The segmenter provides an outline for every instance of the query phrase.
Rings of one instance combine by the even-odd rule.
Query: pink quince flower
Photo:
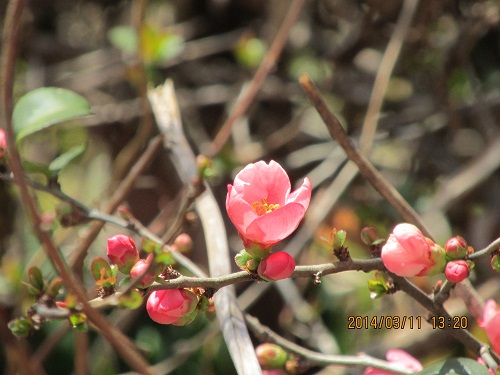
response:
[[[438,273],[443,271],[445,264],[445,259],[444,250],[422,234],[420,230],[412,224],[404,223],[397,225],[393,230],[387,241],[381,249],[381,258],[386,268],[390,271],[400,276],[407,277],[429,275]]]
[[[485,330],[493,348],[497,353],[500,353],[500,311],[496,303],[493,299],[488,299],[485,306],[482,319],[478,321],[480,327]]]
[[[5,131],[2,129],[0,129],[0,158],[2,158],[5,153],[5,151],[7,148],[7,143]]]
[[[293,257],[286,252],[275,252],[277,253],[272,253],[263,258],[260,262],[257,271],[260,277],[268,281],[275,281],[287,278],[291,276],[295,269],[296,264]]]
[[[236,175],[233,185],[229,184],[226,200],[226,207],[229,217],[238,230],[240,236],[244,242],[245,248],[256,246],[267,249],[279,242],[288,236],[296,229],[303,218],[310,202],[312,187],[307,176],[302,185],[292,193],[289,177],[282,167],[273,160],[268,165],[263,161],[248,165]]]
[[[464,260],[455,260],[447,263],[445,269],[445,275],[448,281],[458,283],[464,280],[469,276],[470,272],[470,267],[468,263]]]
[[[108,238],[107,253],[108,258],[112,263],[117,265],[119,271],[125,274],[128,274],[133,266],[139,259],[139,254],[137,249],[135,243],[131,237],[124,235],[119,234],[112,237]]]
[[[161,290],[153,291],[148,298],[146,306],[147,311],[151,319],[156,322],[162,324],[171,324],[179,326],[185,325],[193,321],[196,316],[198,300],[196,294],[188,290],[182,289],[170,289],[166,290]]]
[[[398,368],[402,370],[406,370],[416,372],[423,370],[423,368],[419,361],[404,351],[397,349],[393,349],[386,352],[386,357],[387,361],[395,364]],[[364,371],[363,375],[397,375],[397,373],[385,370],[368,367]]]

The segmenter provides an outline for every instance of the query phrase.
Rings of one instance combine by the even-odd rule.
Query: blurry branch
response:
[[[419,216],[397,191],[393,186],[388,183],[363,155],[358,152],[354,145],[345,132],[337,118],[330,112],[319,91],[311,80],[307,75],[303,75],[300,79],[300,83],[311,101],[324,121],[331,135],[339,144],[344,150],[350,159],[359,167],[360,171],[372,186],[399,212],[403,219],[418,226],[426,236],[432,238],[432,236],[427,228],[423,225],[422,220]],[[443,307],[441,303],[437,303],[418,288],[402,277],[391,275],[398,286],[436,316],[444,316],[449,317],[449,315]],[[446,329],[451,334],[458,339],[478,355],[484,345],[472,336],[468,331],[461,329],[460,330]],[[462,282],[455,285],[456,289],[462,294],[464,299],[475,306],[482,304],[478,296],[472,292],[473,289],[467,279]]]
[[[346,153],[350,160],[354,162],[358,167],[360,172],[379,193],[383,197],[399,212],[403,219],[418,226],[427,237],[432,237],[430,233],[419,216],[407,202],[392,185],[388,183],[381,173],[370,163],[366,157],[359,153],[352,141],[348,136],[339,121],[329,110],[319,91],[308,75],[304,75],[300,77],[300,83],[304,90],[322,118],[329,131],[332,138],[336,140]]]
[[[404,0],[402,8],[399,17],[384,54],[377,73],[371,94],[363,125],[363,132],[360,139],[360,150],[362,154],[366,155],[370,149],[376,132],[378,117],[382,107],[385,95],[392,72],[398,58],[404,40],[407,34],[419,2],[418,0]]]
[[[123,180],[114,191],[114,192],[110,199],[105,203],[103,211],[104,214],[110,214],[114,212],[119,205],[126,197],[132,188],[136,180],[148,165],[156,154],[160,149],[163,140],[162,136],[158,136],[152,140],[146,150],[140,157]],[[100,222],[97,222],[92,225],[85,238],[82,239],[76,248],[72,252],[73,259],[72,263],[72,267],[75,272],[80,272],[89,247],[94,242],[104,225],[104,221]]]
[[[149,365],[139,353],[132,342],[124,335],[106,320],[100,312],[90,307],[85,291],[77,281],[49,236],[41,227],[41,220],[38,210],[26,184],[19,154],[16,148],[15,138],[12,123],[13,100],[12,93],[13,89],[14,69],[17,44],[19,40],[19,32],[21,24],[21,17],[24,7],[24,0],[11,0],[8,5],[3,33],[2,53],[0,65],[0,81],[1,93],[2,119],[6,132],[9,155],[9,164],[20,192],[22,201],[31,218],[34,232],[51,262],[63,280],[68,290],[76,296],[83,306],[83,311],[127,363],[132,367],[146,374],[152,374],[148,369]]]
[[[253,102],[266,77],[275,65],[280,55],[287,40],[289,32],[299,15],[305,1],[303,0],[293,0],[281,26],[272,44],[263,59],[252,80],[246,89],[239,97],[228,117],[221,127],[213,141],[209,151],[209,156],[214,156],[219,152],[229,137],[234,124],[248,109]]]
[[[183,132],[180,113],[172,82],[168,80],[165,84],[148,92],[159,130],[165,137],[165,146],[171,152],[171,156],[181,178],[184,182],[190,184],[201,178],[199,168],[196,163],[195,156],[188,143]],[[242,313],[237,304],[234,288],[226,288],[215,295],[214,300],[217,315],[225,341],[237,372],[242,375],[249,375],[260,374],[261,370],[246,326],[243,321]],[[217,203],[207,184],[205,183],[205,190],[196,200],[196,207],[203,227],[207,249],[210,273],[215,276],[220,276],[230,272],[230,257],[225,229],[222,217]]]
[[[115,166],[113,169],[113,179],[115,183],[125,175],[133,162],[137,158],[153,132],[154,128],[153,118],[147,96],[147,87],[148,83],[143,59],[143,55],[145,41],[143,32],[145,11],[147,0],[137,0],[132,2],[131,11],[135,30],[138,36],[138,46],[132,68],[136,76],[136,84],[139,95],[141,110],[142,114],[139,126],[136,133],[125,147],[120,152],[117,156],[115,162]]]
[[[400,374],[413,374],[413,371],[402,370],[401,367],[382,360],[377,359],[364,354],[356,356],[338,355],[327,355],[309,350],[298,345],[284,338],[277,334],[268,327],[261,324],[258,319],[248,314],[245,314],[245,320],[256,336],[263,342],[272,342],[282,347],[286,350],[301,357],[300,365],[317,366],[339,365],[342,366],[368,366],[394,372]]]
[[[458,199],[487,178],[496,170],[500,167],[500,159],[498,151],[500,148],[500,136],[497,136],[480,155],[456,174],[440,181],[437,190],[429,207],[429,213],[439,211],[447,211],[453,204]]]

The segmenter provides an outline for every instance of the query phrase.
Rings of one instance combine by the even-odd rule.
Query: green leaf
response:
[[[53,160],[49,165],[48,169],[52,174],[52,176],[56,176],[59,172],[61,170],[84,152],[86,148],[85,144],[73,147]]]
[[[36,294],[38,294],[44,291],[45,289],[45,284],[42,273],[41,272],[39,268],[35,266],[32,267],[28,269],[28,278],[29,284],[33,289],[37,291]]]
[[[135,309],[141,306],[142,302],[142,297],[141,293],[135,290],[133,290],[129,294],[120,296],[119,301],[119,306],[122,307],[133,309]]]
[[[112,270],[110,265],[106,259],[102,257],[96,257],[91,263],[91,274],[95,281],[98,281],[105,278],[113,277]]]
[[[27,93],[17,102],[14,108],[12,120],[17,142],[29,135],[61,122],[90,114],[90,106],[86,99],[72,91],[63,88],[47,87],[36,89]]]
[[[157,263],[167,265],[173,265],[176,263],[175,260],[170,252],[166,251],[156,256],[155,261]]]
[[[437,363],[419,372],[414,375],[489,375],[487,368],[476,361],[468,358],[453,358],[448,360]]]
[[[8,323],[8,327],[14,335],[22,337],[24,337],[28,335],[32,327],[32,324],[28,319],[24,318],[20,318],[13,320]]]
[[[127,53],[132,53],[136,52],[139,44],[138,40],[138,36],[134,28],[126,26],[118,26],[111,29],[108,33],[108,38],[111,43],[116,47]]]
[[[28,172],[33,173],[39,173],[45,176],[49,180],[53,177],[51,172],[47,166],[25,160],[23,162],[22,160],[23,169]]]

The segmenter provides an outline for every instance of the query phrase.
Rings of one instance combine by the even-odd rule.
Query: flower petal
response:
[[[278,163],[271,161],[268,166],[263,160],[246,167],[236,175],[233,186],[239,194],[242,194],[242,199],[246,201],[250,204],[254,202],[260,202],[265,199],[271,204],[285,205],[285,197],[289,194],[291,187],[289,178],[285,171]]]
[[[290,203],[274,211],[256,218],[246,229],[245,236],[250,241],[261,244],[265,246],[271,246],[275,244],[288,236],[297,228],[305,213],[305,209],[301,204],[295,203]]]
[[[289,203],[293,202],[301,204],[306,211],[310,202],[312,190],[312,186],[310,180],[306,177],[303,182],[301,186],[288,196],[285,203]]]
[[[249,203],[242,199],[242,196],[236,192],[232,185],[228,185],[228,193],[226,199],[226,209],[229,217],[237,229],[239,233],[244,233],[251,222],[255,220],[258,216],[252,208]]]

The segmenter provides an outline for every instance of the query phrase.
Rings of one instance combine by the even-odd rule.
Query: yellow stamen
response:
[[[276,210],[281,206],[278,204],[268,204],[266,199],[264,198],[263,198],[261,203],[257,201],[252,204],[252,207],[255,212],[260,216],[264,215],[265,214],[270,213],[275,210]]]

